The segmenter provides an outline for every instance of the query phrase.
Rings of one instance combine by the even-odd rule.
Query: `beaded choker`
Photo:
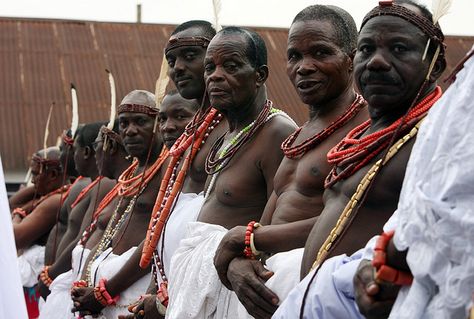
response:
[[[331,124],[323,130],[305,140],[297,145],[293,145],[301,131],[302,127],[299,128],[281,143],[281,148],[287,158],[293,159],[300,156],[304,156],[305,153],[314,148],[343,126],[354,117],[355,117],[362,108],[366,106],[366,102],[360,94],[356,94],[355,100],[349,108]]]
[[[327,157],[329,163],[334,165],[325,182],[325,187],[328,188],[340,180],[347,178],[369,163],[375,157],[387,148],[394,134],[397,130],[400,124],[402,125],[399,134],[404,134],[412,128],[423,117],[424,117],[433,104],[440,98],[442,93],[440,87],[436,87],[436,89],[410,110],[403,123],[401,123],[403,118],[399,119],[386,128],[376,132],[360,137],[365,132],[370,128],[371,124],[370,120],[363,123],[352,130],[348,134],[342,141],[329,151]]]

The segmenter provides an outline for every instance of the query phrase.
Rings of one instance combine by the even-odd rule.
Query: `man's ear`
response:
[[[108,142],[108,151],[112,156],[115,155],[118,149],[117,142],[115,140],[111,139],[110,139],[106,142]]]
[[[94,156],[94,152],[92,148],[89,146],[85,146],[84,149],[84,159],[88,159],[92,156]]]
[[[347,62],[349,66],[348,69],[348,70],[350,74],[353,70],[353,63],[356,51],[356,49],[353,49],[349,54],[348,53],[346,58],[349,60]]]
[[[256,71],[257,76],[256,79],[257,83],[257,87],[261,87],[266,81],[268,77],[269,73],[268,67],[267,65],[263,65],[259,67],[258,67]]]
[[[50,169],[48,172],[48,173],[50,180],[53,180],[59,177],[59,171],[56,169]]]
[[[439,78],[446,68],[446,60],[441,58],[442,59],[438,58],[434,65],[433,69],[430,75],[429,81],[432,83],[433,83]]]

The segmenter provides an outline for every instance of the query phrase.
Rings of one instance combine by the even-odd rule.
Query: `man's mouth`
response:
[[[211,88],[210,88],[208,92],[210,94],[208,95],[215,96],[221,96],[227,94],[225,90],[215,87]]]

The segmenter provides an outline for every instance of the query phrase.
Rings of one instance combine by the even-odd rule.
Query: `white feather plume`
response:
[[[165,56],[163,56],[159,76],[156,82],[155,93],[155,95],[156,107],[159,108],[164,98],[166,93],[166,89],[169,81],[168,72],[168,63]]]
[[[440,18],[448,13],[452,3],[452,0],[433,0],[432,3],[432,8],[433,22],[434,24],[438,23],[438,22]]]
[[[111,130],[113,129],[116,113],[116,90],[114,78],[112,74],[109,70],[105,69],[108,74],[109,81],[110,85],[111,95],[111,102],[110,117],[109,122],[107,126],[107,128]]]
[[[47,157],[47,150],[46,152],[47,146],[47,142],[49,135],[49,127],[52,114],[53,106],[54,106],[54,102],[53,102],[50,107],[49,113],[47,119],[45,128],[43,145],[45,160]]]
[[[72,113],[71,132],[71,137],[74,138],[76,132],[79,124],[78,104],[77,92],[75,87],[73,83],[71,83],[71,87],[72,105]]]
[[[217,32],[221,30],[222,28],[222,26],[220,24],[220,16],[222,4],[221,6],[221,0],[212,0],[213,4],[214,22],[214,26]]]

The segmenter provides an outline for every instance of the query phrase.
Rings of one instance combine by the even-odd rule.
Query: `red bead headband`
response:
[[[371,10],[364,18],[361,25],[361,30],[367,22],[371,19],[375,17],[387,15],[391,16],[395,16],[403,19],[409,22],[417,27],[431,39],[435,43],[440,44],[440,52],[439,56],[444,58],[445,46],[443,42],[444,40],[444,35],[439,27],[431,21],[423,16],[422,16],[403,6],[397,5],[390,1],[380,1],[378,6]]]
[[[73,146],[74,142],[74,138],[70,137],[65,130],[62,135],[62,139],[65,144],[71,146]]]
[[[208,46],[211,40],[205,37],[201,36],[195,36],[193,37],[182,37],[172,38],[169,40],[167,45],[165,49],[165,54],[166,54],[171,50],[179,47],[186,46],[199,46],[205,48]]]
[[[41,166],[46,169],[53,168],[57,168],[61,167],[61,165],[60,160],[48,159],[41,156],[35,154],[34,156],[33,154],[32,161],[33,161]]]
[[[154,107],[144,105],[134,104],[123,104],[118,107],[117,113],[120,114],[125,112],[138,113],[142,113],[154,117],[158,114],[158,109]]]
[[[117,143],[121,145],[123,145],[123,143],[122,139],[119,134],[114,131],[109,129],[105,126],[102,126],[100,130],[101,138],[103,141],[105,136],[106,136],[110,139],[114,140]]]

